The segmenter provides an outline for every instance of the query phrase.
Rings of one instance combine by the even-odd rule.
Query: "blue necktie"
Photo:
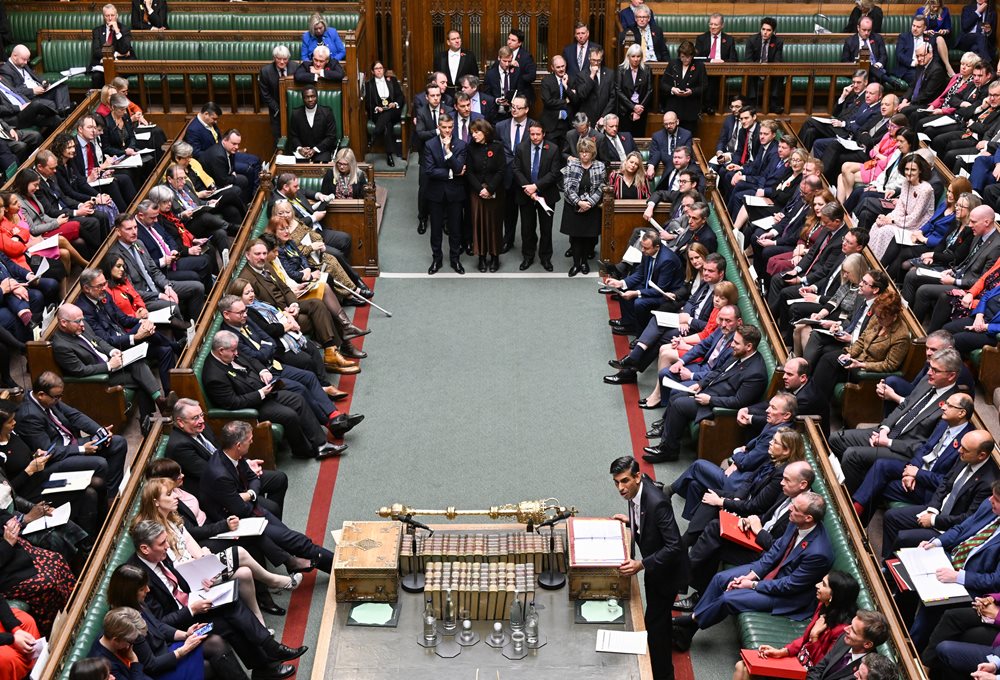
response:
[[[533,152],[531,168],[531,178],[533,184],[537,184],[540,160],[540,147],[536,145],[533,148]]]
[[[522,123],[517,123],[515,132],[514,141],[513,145],[515,150],[518,147],[521,141],[521,131]]]
[[[7,96],[15,100],[17,103],[22,105],[27,103],[26,99],[13,90],[9,88],[4,84],[0,81],[0,91],[4,92]]]

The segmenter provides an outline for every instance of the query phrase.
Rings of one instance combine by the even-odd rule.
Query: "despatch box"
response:
[[[629,553],[627,530],[619,520],[573,517],[568,520],[569,566],[569,599],[574,600],[601,600],[611,598],[625,599],[630,595],[631,577],[620,575],[618,568]]]
[[[343,525],[342,536],[336,547],[333,566],[336,588],[336,602],[396,602],[398,598],[399,576],[398,572],[400,547],[402,534],[402,524],[395,522],[361,521],[346,521]]]

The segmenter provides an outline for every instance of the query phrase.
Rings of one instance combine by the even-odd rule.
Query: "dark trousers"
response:
[[[516,238],[517,225],[519,214],[521,209],[517,201],[512,199],[510,192],[513,187],[507,187],[508,199],[504,204],[504,214],[503,241],[503,245],[512,249]],[[522,249],[524,236],[522,233]]]
[[[886,559],[893,557],[899,548],[917,546],[922,540],[929,540],[940,535],[938,530],[920,527],[916,519],[916,515],[925,509],[927,505],[914,505],[894,508],[887,511],[883,516],[882,557]]]
[[[428,201],[430,211],[431,231],[431,243],[432,257],[435,262],[443,262],[443,256],[442,246],[444,227],[448,227],[449,257],[451,262],[458,261],[461,254],[462,236],[462,222],[464,207],[464,202],[460,201],[444,202]]]
[[[970,317],[964,317],[952,321],[944,325],[944,329],[952,333],[955,340],[955,347],[961,354],[966,355],[975,350],[988,346],[996,346],[996,335],[985,332],[976,332],[965,328],[971,326],[974,320]]]
[[[532,201],[520,206],[522,248],[523,259],[533,259],[537,253],[542,262],[551,261],[553,253],[552,234],[553,216],[548,214],[538,206],[537,202]],[[505,241],[512,244],[514,237],[512,233],[510,239]],[[539,229],[536,233],[536,224]]]
[[[656,576],[644,571],[644,580],[647,602],[644,616],[654,680],[674,680],[674,671],[672,660],[673,643],[672,638],[673,627],[672,620],[672,607],[677,594],[677,588],[661,584]]]
[[[690,548],[689,553],[691,578],[690,585],[697,593],[704,593],[708,587],[711,580],[717,572],[720,564],[744,565],[753,562],[759,557],[760,553],[739,546],[722,538],[720,532],[720,521],[716,518],[707,524],[699,537]]]
[[[99,448],[95,455],[80,454],[72,455],[50,464],[46,468],[46,472],[60,472],[94,470],[94,476],[103,478],[108,497],[115,497],[124,477],[124,467],[128,450],[127,440],[118,435],[113,435],[107,443]]]
[[[318,421],[325,424],[336,409],[328,395],[324,391],[315,373],[290,366],[285,366],[278,372],[288,390],[298,394],[306,403]]]
[[[312,457],[316,455],[318,447],[325,443],[326,437],[314,418],[304,418],[303,414],[307,412],[308,407],[300,396],[286,390],[275,390],[256,408],[262,420],[269,420],[282,424],[285,429],[285,436],[294,455],[301,457]]]
[[[978,614],[970,607],[946,611],[931,634],[927,645],[921,653],[921,659],[927,666],[932,666],[939,660],[943,662],[941,670],[960,670],[951,663],[958,660],[958,653],[969,646],[987,646],[978,661],[973,662],[971,668],[965,671],[962,677],[966,678],[975,670],[978,663],[984,661],[986,653],[991,653],[991,648],[997,635],[996,627],[984,624]]]

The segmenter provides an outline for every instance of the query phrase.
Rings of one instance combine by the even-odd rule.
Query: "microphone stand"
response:
[[[565,586],[567,577],[556,569],[555,545],[555,524],[566,519],[570,515],[564,514],[559,514],[539,526],[537,530],[539,534],[542,527],[547,524],[550,529],[548,560],[548,569],[539,575],[537,581],[539,586],[544,589],[551,590],[558,590]]]
[[[406,532],[411,538],[411,563],[412,567],[410,573],[402,577],[400,584],[404,591],[414,593],[423,592],[426,584],[425,575],[418,569],[417,530],[416,524],[412,519],[412,515],[400,515],[395,518],[406,526]],[[433,530],[428,529],[429,532],[428,537],[434,534]]]

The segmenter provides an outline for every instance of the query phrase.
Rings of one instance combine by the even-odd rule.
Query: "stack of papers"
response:
[[[938,118],[924,122],[924,127],[943,127],[949,125],[955,124],[956,120],[950,116],[944,115]]]
[[[252,517],[250,518],[240,519],[238,527],[236,530],[220,533],[211,538],[218,539],[234,539],[244,537],[258,536],[262,534],[268,523],[267,519],[263,517]]]
[[[642,655],[646,654],[647,644],[647,631],[641,631],[635,632],[599,629],[597,635],[595,651],[625,654]]]
[[[67,502],[54,510],[52,516],[44,516],[27,524],[22,530],[22,534],[26,535],[39,531],[63,525],[70,520],[71,504]]]
[[[80,491],[88,487],[94,474],[94,470],[83,470],[85,471],[59,472],[52,473],[49,477],[49,482],[64,480],[68,483],[60,487],[47,488],[42,491],[42,495]]]
[[[897,553],[922,601],[928,603],[956,598],[964,598],[971,599],[969,593],[963,585],[956,583],[943,583],[936,578],[936,570],[940,568],[953,569],[950,560],[942,547],[935,547],[930,549],[916,548],[908,548],[900,549]]]
[[[581,564],[591,566],[619,566],[626,561],[625,545],[623,538],[623,525],[616,519],[573,519],[571,537],[575,564]]]
[[[668,328],[678,328],[680,324],[679,319],[679,314],[675,313],[659,311],[653,311],[652,313],[655,318],[659,327]]]

